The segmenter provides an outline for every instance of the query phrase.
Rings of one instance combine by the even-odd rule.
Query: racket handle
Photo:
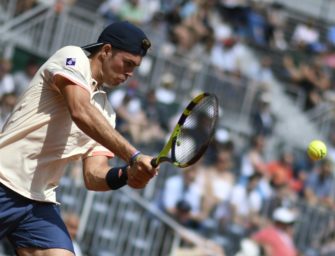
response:
[[[157,158],[153,158],[151,161],[151,163],[152,167],[156,168],[157,167],[159,163],[157,163]]]

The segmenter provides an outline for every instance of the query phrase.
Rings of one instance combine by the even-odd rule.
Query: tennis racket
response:
[[[151,164],[153,167],[157,167],[160,163],[169,162],[180,168],[184,168],[193,164],[202,157],[211,141],[215,131],[218,118],[218,101],[215,95],[204,92],[195,97],[187,106],[180,117],[169,139],[164,147],[158,155],[158,156],[152,159]]]

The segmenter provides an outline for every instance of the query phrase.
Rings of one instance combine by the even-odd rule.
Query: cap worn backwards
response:
[[[148,49],[150,48],[151,44],[149,40],[143,31],[139,28],[127,21],[123,21],[119,22],[115,22],[106,27],[102,32],[99,37],[97,42],[92,44],[87,45],[82,47],[81,48],[91,53],[100,46],[104,44],[111,44],[113,48],[119,49],[134,54],[144,56],[146,55]]]

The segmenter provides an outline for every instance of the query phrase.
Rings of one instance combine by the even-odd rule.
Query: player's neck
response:
[[[103,84],[103,74],[101,68],[101,62],[99,62],[97,58],[89,58],[90,62],[92,78],[97,82],[96,88],[98,88],[102,86]]]

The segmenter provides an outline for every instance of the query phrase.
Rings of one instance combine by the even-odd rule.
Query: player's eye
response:
[[[133,63],[129,61],[125,61],[125,66],[130,67],[134,66],[133,65]]]

